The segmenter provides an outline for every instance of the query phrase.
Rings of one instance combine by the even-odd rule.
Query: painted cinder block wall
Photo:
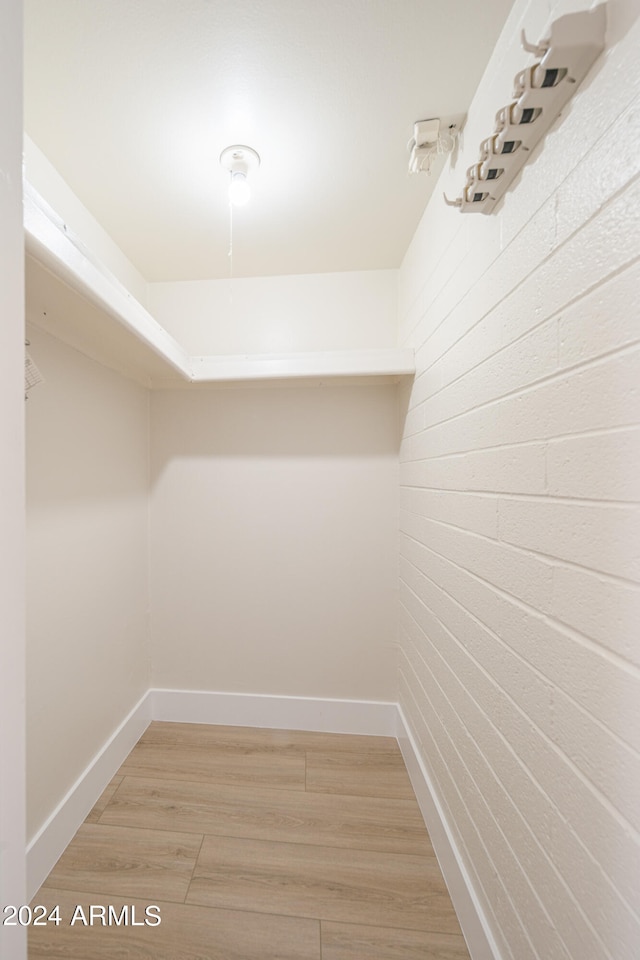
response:
[[[640,887],[640,662],[638,585],[640,413],[638,291],[640,287],[640,131],[637,4],[609,2],[607,49],[502,206],[494,216],[464,215],[442,204],[440,186],[456,197],[481,141],[492,132],[494,114],[511,96],[513,75],[531,60],[518,45],[521,26],[534,42],[567,5],[517,1],[474,99],[458,161],[442,180],[402,265],[400,280],[401,344],[416,347],[417,367],[401,449],[399,698],[495,941],[498,956],[520,960],[629,960],[638,956]]]

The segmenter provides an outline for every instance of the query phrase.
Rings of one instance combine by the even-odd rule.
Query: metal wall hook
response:
[[[548,52],[550,45],[550,39],[543,40],[538,44],[530,43],[527,39],[524,27],[521,31],[521,45],[525,51],[541,58]]]

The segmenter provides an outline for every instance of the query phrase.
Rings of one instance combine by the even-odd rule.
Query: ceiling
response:
[[[267,0],[25,0],[25,130],[148,281],[224,278],[230,276],[228,174],[217,162],[221,151],[230,144],[247,143],[262,156],[250,204],[233,212],[233,276],[250,276],[392,268],[398,267],[434,186],[437,175],[408,175],[407,143],[417,119],[465,114],[513,0]]]

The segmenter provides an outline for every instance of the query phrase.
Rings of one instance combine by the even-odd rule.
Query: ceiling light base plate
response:
[[[253,149],[245,145],[233,145],[224,149],[219,158],[221,166],[226,169],[232,174],[239,173],[247,175],[258,168],[260,164],[260,155]]]

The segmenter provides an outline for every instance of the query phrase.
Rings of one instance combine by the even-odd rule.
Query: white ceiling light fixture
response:
[[[260,166],[260,157],[254,149],[244,145],[233,145],[224,149],[220,156],[220,163],[222,167],[228,170],[230,174],[229,189],[229,195],[230,203],[234,206],[244,206],[249,201],[251,194],[251,189],[249,181],[249,175]]]
[[[439,156],[451,153],[455,147],[456,140],[460,133],[462,124],[465,119],[464,115],[457,115],[445,118],[436,118],[418,121],[414,125],[414,135],[407,145],[410,153],[409,168],[409,174],[423,173],[431,174],[433,162]]]

